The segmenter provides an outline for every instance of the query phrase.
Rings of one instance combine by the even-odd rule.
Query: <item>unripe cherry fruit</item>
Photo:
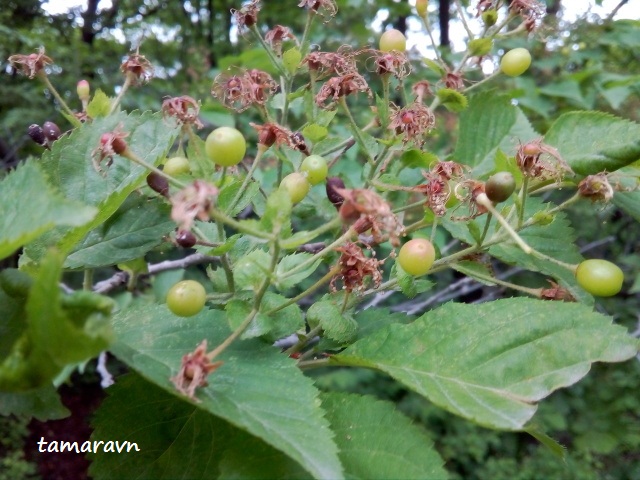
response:
[[[177,283],[170,288],[167,294],[166,300],[167,306],[174,314],[183,317],[189,317],[197,314],[202,310],[206,302],[206,292],[203,286],[199,282],[192,280],[185,280]]]
[[[384,32],[380,38],[379,43],[379,49],[384,52],[389,52],[395,50],[395,51],[404,52],[406,51],[406,44],[407,40],[404,34],[398,30],[394,29],[391,29]]]
[[[616,265],[611,262],[600,259],[590,259],[582,262],[578,265],[576,272],[576,279],[579,285],[588,292],[595,296],[607,297],[616,295],[622,288],[624,277],[622,270]]]
[[[310,155],[303,160],[300,169],[307,177],[307,179],[311,185],[315,185],[325,180],[328,173],[328,166],[326,160],[321,155]]]
[[[190,164],[187,158],[183,157],[177,156],[168,159],[163,166],[163,170],[166,174],[174,177],[182,174],[186,174],[190,173]]]
[[[507,52],[501,59],[500,66],[501,71],[507,75],[514,77],[522,75],[530,66],[532,60],[531,55],[527,49],[523,48],[516,48]]]
[[[292,202],[294,204],[298,203],[303,200],[309,191],[310,185],[306,177],[302,173],[294,172],[283,178],[279,186],[288,192]]]
[[[423,18],[427,17],[428,0],[416,0],[416,10],[419,16]]]
[[[508,199],[514,191],[516,186],[515,179],[510,172],[498,172],[489,178],[485,184],[485,193],[490,200],[495,203],[499,203]]]
[[[209,158],[216,164],[220,166],[227,167],[237,165],[244,158],[246,151],[246,142],[244,137],[241,132],[234,128],[230,127],[219,127],[211,132],[208,136],[205,143],[205,150]]]
[[[402,246],[398,255],[397,260],[401,268],[410,275],[417,276],[424,275],[429,271],[435,260],[435,249],[433,245],[429,240],[421,238],[417,238],[409,241]]]

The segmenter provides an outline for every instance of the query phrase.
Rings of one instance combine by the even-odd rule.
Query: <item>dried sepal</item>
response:
[[[545,180],[551,178],[559,180],[568,173],[573,173],[570,167],[564,160],[556,149],[542,142],[542,139],[539,139],[520,145],[516,153],[515,159],[517,165],[524,175],[530,178],[536,178],[540,180]]]
[[[209,220],[209,210],[214,206],[218,191],[217,187],[202,180],[197,180],[178,192],[171,197],[172,208],[171,215],[172,220],[176,222],[180,230],[191,230],[196,218],[203,221]]]
[[[53,60],[49,57],[45,55],[45,51],[44,47],[40,47],[38,53],[34,53],[26,55],[22,54],[11,55],[8,60],[12,67],[18,70],[25,75],[32,79],[48,65],[53,64]]]
[[[419,146],[423,145],[425,141],[424,136],[434,128],[435,124],[435,117],[432,111],[426,106],[419,102],[415,102],[405,107],[399,108],[393,105],[390,121],[388,128],[394,130],[397,135],[401,135],[404,143],[412,142]]]
[[[372,249],[372,257],[367,257],[364,253],[362,248],[355,243],[351,242],[347,242],[342,246],[335,249],[342,254],[338,262],[339,271],[332,279],[330,283],[330,287],[333,292],[338,290],[337,283],[342,282],[342,289],[348,292],[356,291],[358,292],[363,291],[366,287],[366,279],[370,277],[374,288],[379,287],[382,281],[382,273],[380,269],[384,261],[380,261],[373,257],[375,254]]]
[[[198,116],[199,115],[200,105],[196,100],[189,96],[183,96],[166,98],[163,102],[161,109],[164,116],[170,116],[176,118],[177,121],[183,125],[192,125],[198,128],[202,128],[203,125]]]
[[[222,361],[212,362],[207,355],[207,341],[203,340],[196,348],[193,352],[188,353],[183,356],[180,369],[176,375],[170,379],[177,390],[191,399],[197,402],[195,395],[196,389],[200,387],[204,387],[208,385],[207,379],[208,375],[220,367],[223,363]]]
[[[607,177],[606,173],[598,173],[600,174],[590,175],[584,178],[578,185],[578,192],[580,196],[587,198],[594,202],[608,202],[613,198],[614,190]]]

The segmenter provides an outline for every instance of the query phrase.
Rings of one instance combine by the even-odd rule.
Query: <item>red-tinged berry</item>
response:
[[[499,203],[505,201],[511,196],[515,189],[516,185],[513,175],[509,172],[498,172],[489,178],[485,184],[485,193],[493,203]]]
[[[45,136],[48,141],[52,142],[58,139],[61,134],[61,130],[54,122],[48,121],[43,124],[42,129]]]
[[[88,101],[90,96],[90,85],[88,81],[86,80],[80,80],[77,84],[77,90],[76,88],[77,94],[78,96],[81,101],[84,102]]]
[[[194,246],[197,242],[195,235],[191,231],[187,230],[178,230],[176,234],[176,243],[180,246],[184,248],[190,248]]]
[[[168,198],[169,196],[169,184],[167,179],[163,176],[155,172],[150,172],[146,179],[148,186],[153,190]]]
[[[39,145],[44,146],[46,143],[46,138],[43,130],[41,126],[37,124],[33,124],[28,127],[27,132],[29,136],[33,141]]]
[[[344,197],[335,190],[338,189],[344,189],[345,185],[343,181],[338,177],[332,177],[327,179],[326,186],[326,194],[328,198],[335,207],[339,209],[344,202]]]

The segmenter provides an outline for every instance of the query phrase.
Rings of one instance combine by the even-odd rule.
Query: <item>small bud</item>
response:
[[[52,142],[56,140],[60,137],[61,133],[60,128],[53,122],[48,121],[43,124],[42,129],[45,136],[48,141]]]
[[[27,132],[29,136],[33,141],[39,145],[44,146],[46,145],[46,138],[43,129],[38,124],[33,124],[28,127],[28,132]]]
[[[482,13],[482,19],[486,27],[490,27],[494,25],[497,21],[498,17],[498,12],[494,9],[490,9],[485,11]]]
[[[168,180],[164,177],[155,172],[150,172],[146,179],[148,186],[153,190],[168,198],[169,196],[169,187]]]
[[[178,230],[176,234],[176,243],[184,248],[190,248],[194,246],[197,242],[195,235],[191,231],[187,230]]]
[[[327,179],[326,186],[326,194],[328,198],[335,207],[339,209],[344,201],[344,197],[337,192],[336,189],[344,189],[345,185],[343,181],[338,177],[332,177]]]
[[[427,14],[428,4],[428,0],[416,0],[416,10],[418,14],[421,18],[426,18]]]
[[[83,103],[88,101],[90,97],[90,86],[88,81],[86,80],[80,80],[77,84],[77,94],[79,98]]]

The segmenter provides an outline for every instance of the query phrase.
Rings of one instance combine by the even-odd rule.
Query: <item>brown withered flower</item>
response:
[[[275,123],[270,122],[260,125],[251,122],[250,124],[258,133],[258,143],[267,147],[269,147],[275,144],[279,146],[284,145],[292,149],[301,151],[308,155],[309,153],[304,137],[298,132],[294,132]]]
[[[390,74],[399,79],[402,79],[408,76],[411,72],[411,65],[409,64],[407,56],[403,53],[398,51],[384,52],[377,50],[372,50],[373,53],[372,58],[373,59],[375,72],[379,75],[385,75]]]
[[[367,257],[360,246],[352,242],[348,242],[342,246],[334,249],[342,254],[338,262],[340,270],[332,279],[330,283],[330,287],[333,292],[338,290],[337,286],[338,281],[342,283],[342,289],[350,293],[353,291],[363,291],[365,287],[366,278],[370,278],[373,283],[373,287],[376,288],[382,283],[382,275],[380,268],[383,262],[371,257]]]
[[[301,0],[297,7],[305,8],[312,11],[328,20],[336,15],[338,10],[337,3],[333,0]]]
[[[537,0],[512,0],[509,5],[510,11],[517,13],[523,20],[526,29],[530,32],[534,30],[546,13],[546,6]]]
[[[19,54],[13,55],[8,58],[9,63],[18,71],[32,79],[48,65],[53,64],[53,60],[49,57],[45,55],[45,51],[44,47],[40,47],[37,53],[27,54],[29,55]]]
[[[351,73],[338,77],[333,77],[326,81],[320,89],[315,99],[316,104],[322,108],[330,108],[342,97],[358,92],[365,92],[371,97],[371,91],[364,77],[357,73]],[[324,104],[329,100],[329,104]]]
[[[335,192],[344,198],[339,211],[341,218],[359,234],[370,230],[373,237],[373,242],[377,244],[382,243],[388,239],[393,246],[398,246],[400,242],[399,238],[404,232],[404,228],[392,211],[390,206],[384,199],[374,192],[364,189],[346,189],[334,188]]]
[[[421,103],[416,102],[399,109],[393,105],[389,128],[394,130],[397,135],[402,135],[404,144],[411,142],[421,146],[424,144],[425,140],[424,136],[435,126],[435,116],[429,108]]]
[[[171,197],[172,208],[171,215],[172,220],[176,222],[179,230],[191,230],[195,220],[197,218],[203,221],[209,220],[209,210],[213,206],[219,190],[214,186],[202,180],[196,180],[191,184],[181,190]]]
[[[105,159],[107,160],[106,167],[112,166],[113,158],[116,154],[123,154],[128,148],[126,141],[124,139],[128,137],[129,133],[122,131],[122,125],[120,124],[110,132],[105,133],[101,135],[98,147],[95,148],[92,153],[92,162],[95,169],[100,174],[105,175],[105,172],[101,169],[101,164]]]
[[[464,83],[463,78],[461,74],[451,72],[447,72],[443,79],[445,87],[451,89],[459,91],[464,89]]]
[[[433,95],[433,91],[432,91],[430,83],[426,80],[422,80],[415,83],[412,87],[412,93],[416,96],[415,103],[423,103],[427,95]]]
[[[163,101],[161,109],[164,116],[171,116],[177,119],[182,125],[193,125],[197,128],[202,128],[203,124],[198,117],[200,106],[196,100],[189,96],[184,96],[167,98]]]
[[[280,25],[276,25],[265,34],[264,40],[279,57],[282,53],[282,45],[285,40],[295,40],[296,37],[293,35],[289,27],[284,26]]]
[[[469,216],[460,217],[456,217],[455,220],[460,220],[464,221],[475,218],[487,212],[487,208],[477,203],[476,199],[481,193],[485,193],[485,186],[484,182],[479,181],[472,179],[468,179],[462,181],[455,186],[454,193],[460,202],[467,205],[469,213]]]
[[[540,296],[541,300],[557,300],[570,302],[574,302],[576,301],[572,294],[566,289],[560,286],[556,283],[550,280],[548,280],[551,286],[545,289],[541,289]]]
[[[242,112],[252,105],[264,105],[268,99],[277,89],[277,84],[268,73],[255,69],[247,71],[241,70],[222,73],[215,78],[212,86],[211,93],[217,99],[225,106],[238,112]]]
[[[356,52],[353,51],[350,46],[343,45],[335,52],[310,52],[301,62],[307,65],[310,71],[314,73],[317,77],[321,77],[325,75],[333,75],[340,76],[352,73],[357,73],[357,67],[355,58]]]
[[[230,9],[233,16],[240,34],[244,34],[246,30],[257,23],[258,13],[260,10],[260,0],[251,0],[251,2],[240,9],[241,10]]]
[[[129,55],[125,61],[121,65],[120,69],[127,77],[131,78],[132,84],[137,85],[148,82],[153,76],[154,71],[151,63],[146,58],[146,57],[136,52]]]
[[[419,185],[413,189],[423,194],[427,197],[426,204],[437,216],[443,216],[446,212],[446,204],[451,195],[450,180],[461,180],[465,174],[465,166],[453,161],[439,161],[427,172],[421,172],[427,181],[425,184]]]
[[[203,340],[196,348],[193,352],[189,352],[183,356],[180,369],[176,375],[170,379],[177,390],[188,397],[193,400],[198,401],[195,397],[195,392],[198,387],[206,387],[208,384],[207,379],[208,375],[220,367],[223,363],[222,361],[212,362],[207,355],[207,341]]]
[[[578,192],[580,196],[588,198],[593,202],[608,202],[613,198],[614,190],[609,181],[605,172],[588,176],[581,181],[578,186]]]
[[[556,149],[543,143],[541,138],[521,145],[516,152],[515,160],[519,168],[525,176],[542,180],[552,178],[561,179],[566,173],[573,173],[568,164],[564,161]]]
[[[479,0],[476,7],[477,11],[476,16],[479,16],[484,12],[490,9],[494,9],[496,6],[496,0]]]

